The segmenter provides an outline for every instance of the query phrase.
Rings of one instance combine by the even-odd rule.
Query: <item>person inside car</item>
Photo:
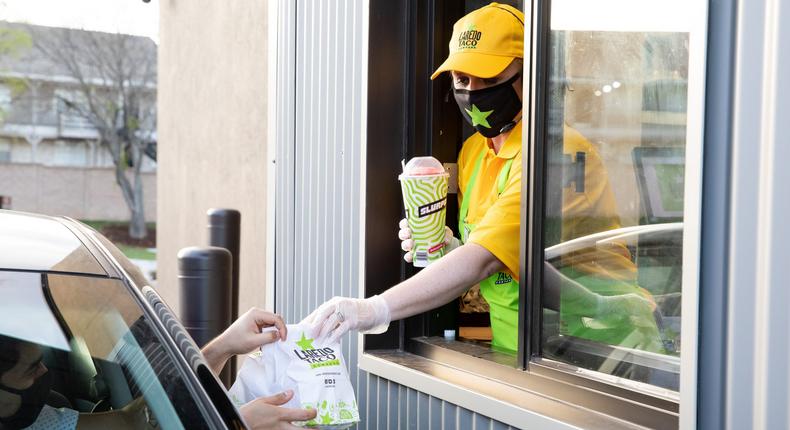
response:
[[[146,405],[142,395],[123,408],[107,412],[81,413],[73,409],[67,399],[52,389],[52,376],[43,361],[43,349],[40,345],[11,337],[0,335],[0,429],[131,429],[149,428],[150,413],[146,412]],[[219,373],[225,364],[232,356],[248,353],[261,346],[286,337],[286,327],[280,316],[253,307],[241,316],[226,330],[202,349],[206,362],[215,373]],[[290,423],[294,421],[306,421],[315,418],[316,411],[281,407],[293,397],[293,392],[289,391],[273,396],[259,398],[239,407],[241,415],[250,429],[298,429]],[[276,331],[262,333],[261,328],[276,326]]]
[[[145,404],[141,397],[131,402],[124,408],[110,412],[92,413],[81,413],[69,407],[68,401],[56,392],[52,391],[52,375],[42,361],[43,355],[43,348],[37,344],[5,336],[0,335],[0,428],[5,429],[103,429],[131,429],[146,428],[147,418],[144,410]]]

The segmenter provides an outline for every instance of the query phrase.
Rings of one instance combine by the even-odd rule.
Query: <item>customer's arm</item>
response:
[[[235,355],[246,354],[264,345],[287,337],[287,332],[285,324],[280,316],[257,308],[252,308],[241,316],[225,331],[206,345],[202,350],[204,356],[211,369],[217,374],[221,371],[228,359]],[[266,327],[276,327],[276,330],[261,332]]]

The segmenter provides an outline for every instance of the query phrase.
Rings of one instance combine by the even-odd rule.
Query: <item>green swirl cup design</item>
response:
[[[449,175],[445,173],[437,175],[414,176],[400,175],[399,179],[401,183],[406,218],[414,241],[414,246],[412,250],[413,263],[414,267],[425,267],[443,256],[445,251],[444,245],[446,210]]]

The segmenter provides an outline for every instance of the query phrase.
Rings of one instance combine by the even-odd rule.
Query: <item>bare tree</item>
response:
[[[10,28],[0,27],[0,63],[7,57],[16,57],[30,48],[31,42],[29,34],[23,30]],[[27,85],[24,79],[4,76],[0,76],[0,83],[7,87],[11,90],[10,98],[14,99],[27,89]],[[0,100],[0,125],[5,118],[5,107]],[[4,4],[0,2],[0,7]]]
[[[156,47],[150,39],[129,35],[59,29],[49,29],[45,33],[31,28],[33,47],[69,78],[73,80],[74,90],[69,96],[59,95],[60,100],[70,109],[88,121],[98,130],[100,146],[109,151],[115,168],[115,178],[130,212],[129,234],[132,238],[141,239],[147,235],[144,212],[142,179],[140,175],[144,157],[152,142],[155,128]]]

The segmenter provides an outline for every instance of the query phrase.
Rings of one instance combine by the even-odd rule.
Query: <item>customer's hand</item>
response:
[[[287,337],[287,332],[285,324],[280,316],[257,308],[251,308],[234,322],[229,328],[203,348],[202,352],[211,368],[216,372],[220,372],[226,361],[232,356],[248,353],[264,345]],[[261,330],[268,327],[275,327],[277,330],[269,330],[262,332]]]
[[[383,298],[379,296],[374,296],[366,299],[335,297],[327,302],[320,306],[303,321],[310,325],[310,331],[315,339],[328,339],[328,343],[337,342],[341,336],[350,330],[357,330],[363,333],[377,334],[386,331],[391,319],[389,307]]]
[[[398,236],[401,241],[401,249],[407,253],[403,257],[406,262],[411,263],[413,260],[412,250],[414,246],[414,241],[411,235],[411,231],[408,225],[408,221],[405,218],[400,221],[399,226],[400,230],[399,231]],[[452,231],[449,227],[445,226],[445,254],[460,246],[460,240],[454,237]]]
[[[250,352],[264,345],[287,337],[287,331],[285,323],[280,316],[258,308],[253,307],[242,315],[227,329],[220,336],[221,340],[229,352],[234,355],[245,354]],[[262,332],[261,330],[268,327],[276,327],[276,330],[269,330]]]
[[[244,405],[239,408],[241,414],[249,429],[302,429],[290,423],[294,421],[307,421],[316,418],[317,411],[313,409],[302,409],[286,408],[281,406],[289,401],[293,396],[293,391],[289,390],[274,396],[258,398]]]

